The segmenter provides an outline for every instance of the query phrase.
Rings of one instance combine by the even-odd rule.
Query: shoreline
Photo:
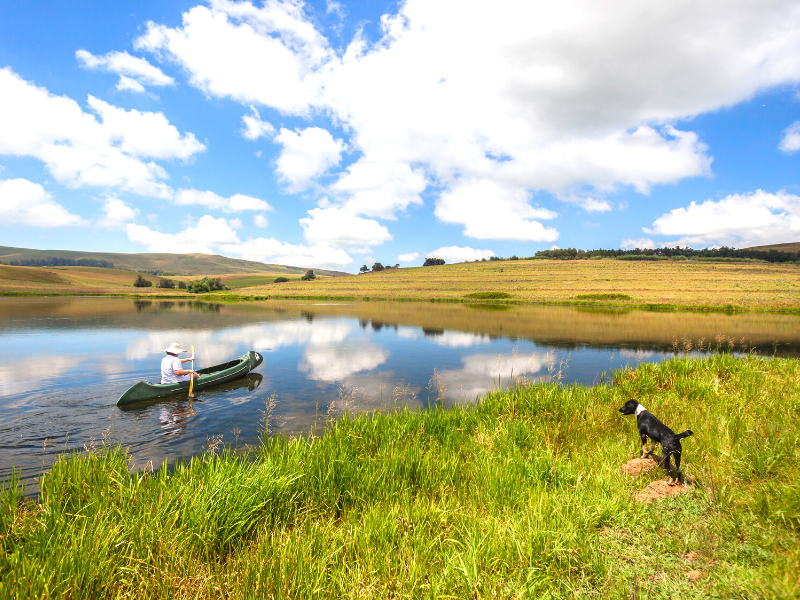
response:
[[[180,294],[92,293],[49,292],[45,293],[0,291],[0,298],[27,297],[126,298],[150,300],[187,300],[209,302],[253,302],[273,300],[305,300],[361,302],[388,302],[454,304],[485,306],[563,306],[609,308],[661,312],[702,312],[734,314],[739,313],[765,313],[800,314],[800,307],[767,307],[757,306],[752,307],[729,304],[723,305],[703,305],[656,303],[629,303],[598,301],[538,300],[447,298],[407,298],[335,295],[287,295],[277,294],[261,295],[239,294],[200,294],[196,295]]]

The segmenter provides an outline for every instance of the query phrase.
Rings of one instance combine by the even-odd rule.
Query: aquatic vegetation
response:
[[[261,446],[241,451],[211,439],[204,454],[168,468],[130,472],[126,450],[109,445],[62,457],[41,480],[40,503],[20,504],[19,481],[7,481],[0,499],[0,596],[44,597],[376,597],[628,597],[633,583],[648,597],[791,597],[796,593],[800,559],[800,360],[714,354],[701,360],[682,357],[613,373],[613,384],[593,387],[532,384],[521,378],[514,387],[489,393],[479,402],[446,409],[434,401],[426,411],[389,410],[319,422],[325,433],[296,438],[265,432]],[[628,397],[637,397],[675,427],[691,427],[696,435],[684,445],[683,470],[694,482],[689,493],[645,505],[631,498],[662,473],[655,471],[634,478],[620,472],[620,465],[640,451],[634,424],[615,411]]]

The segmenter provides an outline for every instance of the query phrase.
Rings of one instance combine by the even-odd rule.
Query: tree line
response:
[[[682,248],[676,247],[644,249],[637,248],[628,250],[619,249],[615,250],[598,249],[585,251],[573,248],[546,250],[537,251],[534,256],[528,258],[537,259],[577,260],[599,257],[610,258],[641,257],[668,258],[676,257],[693,258],[720,258],[761,260],[775,263],[800,261],[800,253],[774,250],[739,249],[728,247],[696,249],[688,247]]]

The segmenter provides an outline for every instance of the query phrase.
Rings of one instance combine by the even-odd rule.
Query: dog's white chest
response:
[[[639,404],[636,409],[635,413],[635,417],[636,415],[638,417],[641,413],[646,412],[646,408],[643,405]]]

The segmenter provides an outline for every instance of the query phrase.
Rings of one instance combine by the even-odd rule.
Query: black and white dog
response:
[[[694,434],[691,430],[687,430],[677,435],[648,411],[636,400],[630,399],[618,410],[624,415],[635,414],[642,445],[642,458],[653,452],[657,443],[661,444],[663,456],[662,464],[670,474],[670,486],[679,483],[681,478],[680,469],[680,464],[682,448],[681,440]],[[677,475],[673,480],[670,459],[674,456]],[[651,439],[651,450],[647,450],[647,437]]]

